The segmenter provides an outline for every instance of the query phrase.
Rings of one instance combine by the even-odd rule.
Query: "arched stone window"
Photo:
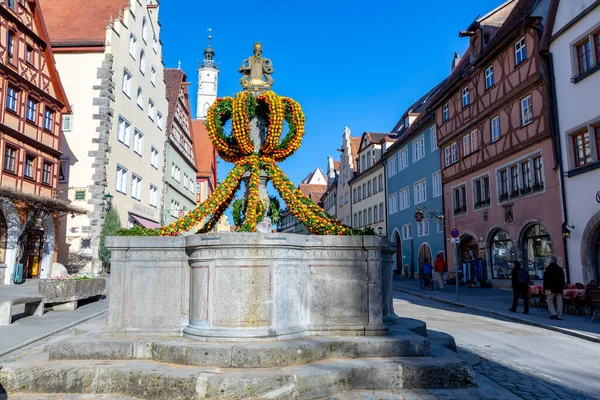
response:
[[[492,268],[492,275],[494,279],[508,279],[510,276],[511,264],[516,258],[511,239],[508,233],[498,229],[493,235],[490,242],[490,252]]]
[[[5,261],[7,242],[7,225],[3,214],[1,210],[0,211],[0,263],[4,263]]]
[[[531,276],[537,279],[543,279],[543,275],[545,268],[549,261],[550,257],[554,255],[554,250],[549,232],[542,224],[536,224],[527,228],[523,236],[523,257],[525,262],[525,266],[528,270]]]

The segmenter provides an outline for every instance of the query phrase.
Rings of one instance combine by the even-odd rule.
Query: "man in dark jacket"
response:
[[[513,261],[513,266],[511,274],[513,293],[513,301],[512,306],[509,310],[512,312],[516,312],[519,298],[520,296],[523,300],[524,304],[524,314],[529,314],[529,276],[527,271],[522,268],[519,261]]]
[[[549,263],[544,272],[544,289],[547,293],[547,302],[550,315],[550,319],[557,320],[562,320],[563,300],[563,291],[565,283],[565,277],[563,269],[557,264],[557,257],[552,256]]]

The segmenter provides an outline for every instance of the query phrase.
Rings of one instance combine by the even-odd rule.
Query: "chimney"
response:
[[[458,52],[455,52],[454,54],[454,58],[452,62],[452,68],[451,73],[457,67],[461,59],[461,58]]]

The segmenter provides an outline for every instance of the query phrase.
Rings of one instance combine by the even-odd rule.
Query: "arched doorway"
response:
[[[426,258],[431,265],[432,263],[432,254],[430,246],[426,243],[423,243],[419,249],[418,260],[419,266],[419,271]]]
[[[479,287],[485,281],[483,261],[480,256],[479,246],[476,238],[469,235],[466,235],[461,238],[460,244],[458,277],[459,281],[469,285]]]
[[[511,264],[516,258],[512,241],[508,233],[502,230],[497,230],[492,235],[490,241],[490,256],[492,268],[492,279],[510,279]]]
[[[542,224],[534,224],[525,230],[523,237],[523,257],[525,262],[525,266],[528,270],[533,279],[543,279],[544,270],[549,261],[550,257],[554,255],[554,250],[549,232]]]

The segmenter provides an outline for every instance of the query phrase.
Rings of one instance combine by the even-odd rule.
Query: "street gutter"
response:
[[[441,303],[473,310],[493,315],[508,320],[536,327],[553,331],[585,340],[597,343],[600,343],[600,337],[568,329],[542,323],[522,318],[517,316],[470,305],[468,305],[444,299],[434,296],[413,291],[402,288],[394,287],[394,290],[400,292],[418,297],[435,301]]]

